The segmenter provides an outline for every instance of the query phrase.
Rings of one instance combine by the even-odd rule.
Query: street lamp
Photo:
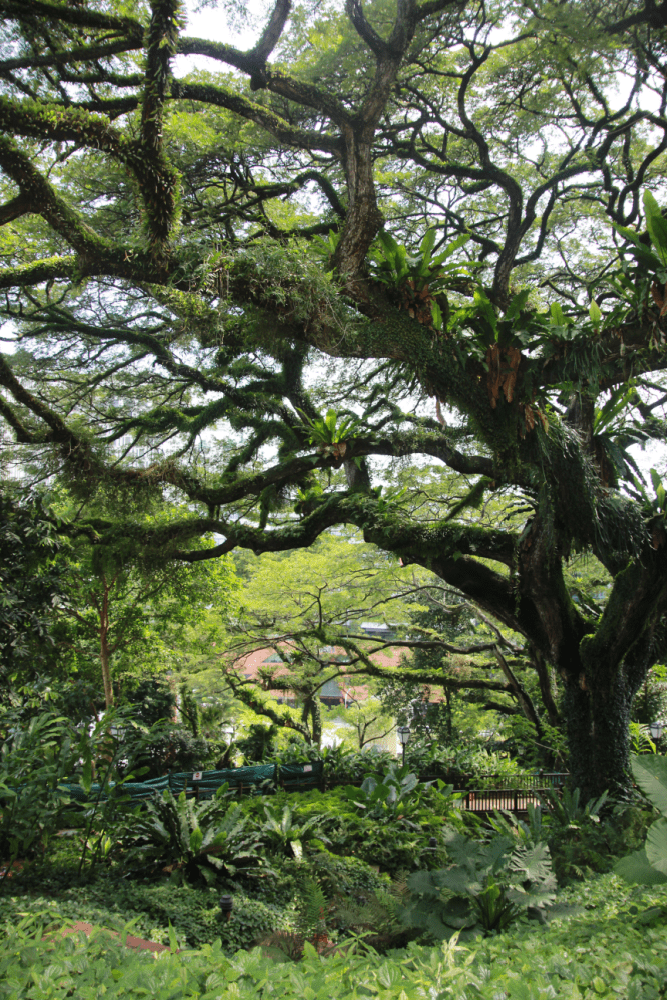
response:
[[[662,723],[658,721],[654,721],[650,726],[650,731],[652,739],[658,740],[661,738],[663,731],[663,727]]]
[[[405,766],[405,748],[410,736],[410,730],[408,726],[402,726],[397,729],[398,740],[401,744],[402,748],[402,765]]]

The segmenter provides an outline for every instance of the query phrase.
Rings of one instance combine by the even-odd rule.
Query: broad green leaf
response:
[[[177,953],[179,949],[179,943],[174,929],[171,923],[171,920],[169,920],[168,925],[170,948],[172,953]]]
[[[552,325],[559,326],[563,326],[567,323],[561,307],[559,303],[552,303],[550,311],[550,320]]]
[[[656,755],[632,756],[632,770],[634,778],[637,784],[658,811],[667,817],[667,757]]]
[[[468,234],[461,234],[454,240],[435,258],[431,262],[432,267],[438,266],[451,256],[455,251],[466,244],[472,237]]]
[[[661,480],[659,475],[655,469],[651,467],[650,474],[651,480],[656,493],[661,485]]]
[[[590,302],[589,311],[589,315],[592,322],[595,327],[597,327],[600,325],[602,318],[602,314],[599,306],[595,300]]]
[[[474,290],[474,302],[476,307],[488,322],[497,337],[497,317],[493,305],[480,287]]]
[[[510,320],[510,321],[516,318],[525,307],[531,293],[531,289],[524,289],[516,295],[513,298],[505,314],[505,319]]]
[[[431,301],[431,312],[434,328],[439,331],[442,330],[443,323],[442,318],[442,314],[439,306],[436,301]]]
[[[647,247],[641,245],[631,248],[632,254],[638,262],[642,263],[648,267],[650,271],[657,271],[662,265],[661,258]]]
[[[650,864],[658,871],[667,877],[667,819],[662,818],[656,821],[650,828],[648,832],[645,848],[647,858]]]
[[[189,842],[191,851],[195,854],[199,853],[203,840],[203,835],[201,830],[199,827],[195,827],[190,834]]]
[[[628,389],[626,385],[624,385],[612,392],[609,400],[604,405],[601,410],[596,411],[594,422],[594,431],[597,435],[612,422],[615,418],[625,407],[635,392],[634,385]]]
[[[406,249],[403,245],[397,244],[397,252],[395,258],[395,270],[399,279],[408,273],[407,258],[407,253]]]
[[[394,258],[398,255],[399,246],[393,237],[387,232],[383,230],[378,233],[378,239],[387,257],[387,259]]]
[[[657,251],[663,264],[667,264],[667,221],[663,216],[659,205],[652,193],[647,190],[644,193],[643,201],[648,231],[653,245]]]
[[[90,794],[92,783],[92,759],[89,757],[83,761],[82,772],[79,781],[81,787],[88,796]]]
[[[614,229],[626,239],[637,246],[643,246],[640,242],[640,234],[631,228],[612,223]]]
[[[432,227],[428,229],[423,239],[420,247],[423,261],[427,265],[430,261],[436,237],[436,229]]]
[[[333,436],[336,426],[337,416],[336,411],[332,409],[328,409],[326,414],[325,421],[325,425],[328,429]],[[333,437],[330,439],[333,440]]]
[[[646,885],[650,886],[663,884],[667,883],[667,875],[664,875],[649,863],[645,848],[619,860],[614,867],[614,872],[625,881],[632,884]]]
[[[384,962],[376,972],[377,978],[380,984],[387,989],[395,987],[401,983],[403,979],[403,975],[397,965]]]
[[[289,842],[294,856],[298,861],[302,860],[303,854],[303,850],[301,842],[298,840],[293,840]]]

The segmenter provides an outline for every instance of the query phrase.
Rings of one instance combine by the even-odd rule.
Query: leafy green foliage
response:
[[[384,956],[358,948],[322,956],[308,943],[298,964],[270,959],[260,948],[231,954],[226,936],[236,921],[209,925],[210,934],[219,933],[220,943],[199,945],[199,951],[165,952],[157,960],[150,954],[123,949],[120,941],[98,931],[89,941],[82,936],[44,938],[42,928],[60,926],[64,920],[93,917],[79,901],[77,914],[60,915],[58,905],[41,898],[14,905],[7,913],[14,917],[0,945],[0,996],[19,1000],[34,998],[37,984],[55,1000],[95,989],[126,1000],[142,991],[158,1000],[232,1000],[252,1000],[270,981],[272,996],[280,1000],[312,994],[332,1000],[352,1000],[359,995],[360,983],[369,983],[379,1000],[393,1000],[403,992],[407,1000],[432,995],[464,1000],[474,991],[475,1000],[493,1000],[502,994],[526,1000],[543,1000],[544,996],[573,997],[622,996],[642,1000],[659,997],[667,977],[667,949],[663,926],[634,900],[619,892],[617,880],[606,878],[569,901],[582,904],[574,917],[554,920],[547,926],[516,924],[511,931],[462,945],[453,940],[434,947],[410,944],[408,950]],[[179,913],[190,890],[171,888],[172,910]],[[654,913],[665,900],[664,891],[646,898]],[[244,919],[258,923],[251,909],[243,909]],[[163,893],[165,927],[169,903]],[[127,927],[128,933],[139,933],[136,924]]]
[[[303,822],[298,822],[293,810],[289,805],[285,805],[281,813],[268,806],[264,806],[265,821],[259,832],[262,841],[270,851],[283,854],[290,854],[299,860],[302,856],[304,847],[313,844],[319,846],[325,838],[321,830],[322,817],[314,816]]]
[[[44,850],[49,840],[58,829],[63,814],[70,800],[58,786],[71,775],[86,741],[78,736],[67,720],[47,714],[43,714],[32,719],[26,728],[15,733],[4,742],[0,754],[0,857],[7,860],[29,856],[39,849]],[[91,759],[87,753],[87,764],[90,769]]]
[[[288,793],[279,792],[273,797],[271,806],[276,822],[280,824],[281,812],[287,806],[294,811],[293,823],[301,824],[313,820],[313,844],[319,851],[308,855],[308,865],[315,865],[325,842],[333,855],[378,866],[385,872],[394,873],[419,867],[435,867],[445,859],[442,844],[443,825],[446,821],[460,828],[475,828],[477,822],[474,817],[457,809],[446,785],[417,789],[402,800],[400,811],[394,814],[386,809],[381,797],[371,804],[371,809],[377,809],[380,819],[369,818],[363,804],[364,795],[359,788],[339,787],[325,793],[314,791],[299,793],[297,800]],[[245,814],[252,817],[252,824],[258,826],[262,823],[265,807],[264,800],[259,799],[245,799],[242,805]],[[429,845],[430,837],[435,837],[438,845],[435,849]],[[361,807],[354,803],[361,800]],[[288,846],[285,853],[292,853]]]
[[[649,828],[644,848],[620,860],[615,867],[616,873],[629,882],[644,885],[658,885],[667,883],[667,758],[657,755],[632,757],[632,767],[635,781],[654,807],[661,815]]]
[[[134,706],[137,717],[148,726],[172,717],[176,704],[176,695],[165,681],[154,678],[146,678],[139,681],[124,692],[124,701]]]
[[[112,843],[109,834],[130,808],[130,797],[124,793],[123,784],[134,776],[136,760],[145,742],[150,742],[153,733],[138,725],[131,715],[121,710],[112,710],[93,724],[76,727],[67,719],[48,711],[35,716],[26,725],[19,727],[4,741],[0,754],[0,802],[2,806],[0,825],[0,851],[7,858],[28,857],[45,850],[67,815],[84,828],[83,847],[78,866],[80,874],[87,854],[93,864],[100,853],[107,853]],[[78,795],[65,788],[64,784],[74,785]]]
[[[547,844],[550,850],[554,870],[560,886],[565,886],[573,880],[590,880],[594,875],[611,871],[618,858],[627,852],[628,847],[640,844],[645,836],[651,815],[636,805],[622,802],[607,806],[603,820],[586,812],[585,807],[555,811],[529,803],[527,819],[520,819],[514,814],[507,811],[495,811],[487,821],[493,830],[512,839],[517,845],[532,846]]]
[[[599,798],[581,802],[581,792],[579,788],[571,789],[566,786],[560,794],[548,790],[540,794],[548,808],[553,819],[563,828],[573,828],[587,822],[600,823],[600,814],[608,797],[608,792],[603,793]]]
[[[126,750],[133,756],[137,768],[143,768],[145,778],[157,777],[169,770],[184,771],[200,770],[210,758],[213,747],[208,741],[193,736],[187,728],[177,724],[163,724],[155,726],[149,738],[128,734]]]
[[[243,738],[236,741],[236,749],[243,754],[243,760],[245,765],[267,762],[275,748],[275,742],[278,730],[277,726],[273,725],[266,726],[260,723],[253,723],[248,726],[246,734]]]
[[[511,839],[496,833],[486,845],[451,832],[445,839],[450,864],[445,869],[414,873],[407,881],[414,898],[402,913],[402,919],[410,926],[421,928],[437,939],[449,938],[458,931],[470,936],[480,926],[485,932],[502,930],[529,907],[544,908],[555,900],[556,881],[553,875],[548,847],[544,843],[533,846],[518,845]]]
[[[370,775],[365,778],[359,789],[352,787],[345,788],[343,793],[347,799],[364,812],[366,818],[381,821],[395,818],[398,814],[414,812],[419,806],[419,793],[412,795],[419,787],[419,778],[407,768],[398,768],[394,765],[382,778],[378,779]]]
[[[617,858],[627,851],[628,845],[640,844],[645,834],[647,819],[646,811],[626,802],[611,803],[606,795],[582,804],[580,791],[565,788],[561,795],[554,792],[541,792],[542,806],[529,804],[527,822],[509,813],[495,813],[489,823],[497,832],[512,837],[517,844],[531,845],[548,844],[559,885],[566,885],[573,879],[587,879],[598,873],[610,872]]]
[[[309,438],[311,443],[317,445],[318,450],[325,452],[330,451],[335,454],[345,454],[340,452],[340,446],[354,437],[360,425],[359,421],[349,416],[339,416],[334,409],[328,409],[324,418],[318,417],[311,420],[307,415],[302,413],[302,417],[309,427]],[[333,448],[337,445],[339,446],[338,451]]]
[[[0,702],[6,702],[14,687],[26,682],[34,683],[39,668],[43,669],[53,649],[53,607],[66,602],[65,565],[56,557],[66,549],[67,542],[58,534],[58,521],[40,494],[31,492],[22,497],[2,486],[0,490],[0,673],[1,685]]]
[[[414,565],[433,564],[449,583],[478,596],[544,657],[568,650],[553,667],[581,708],[576,783],[597,794],[626,781],[626,725],[618,725],[614,754],[601,745],[593,678],[602,677],[626,692],[637,640],[659,624],[659,608],[649,600],[633,615],[635,595],[664,593],[665,565],[646,528],[647,510],[608,477],[590,447],[590,411],[612,386],[641,378],[640,415],[648,440],[665,441],[664,421],[654,412],[652,377],[664,369],[664,222],[654,198],[643,199],[653,252],[637,231],[632,253],[643,249],[658,267],[616,268],[617,251],[606,244],[604,218],[639,223],[638,189],[645,180],[661,191],[663,121],[640,107],[642,86],[661,90],[663,70],[653,4],[631,12],[585,1],[464,4],[458,17],[441,2],[420,7],[372,3],[369,29],[358,5],[302,5],[292,17],[277,15],[248,55],[183,35],[174,0],[146,5],[79,1],[75,16],[61,3],[40,21],[25,4],[6,2],[7,36],[22,68],[3,94],[1,155],[8,220],[2,235],[4,319],[18,333],[21,349],[2,361],[3,420],[49,476],[55,446],[84,506],[77,527],[101,555],[123,538],[126,551],[140,538],[184,561],[212,555],[191,543],[216,531],[231,545],[259,552],[309,546],[322,531],[352,522],[379,546]],[[559,583],[563,563],[575,549],[596,551],[614,576],[613,596],[636,628],[612,637],[627,644],[613,653],[604,615],[583,622]],[[304,424],[297,411],[342,413],[348,402],[361,412],[365,465],[318,494],[312,480],[338,470],[342,440],[304,459]],[[436,502],[410,507],[381,498],[369,476],[392,477],[384,459],[400,462],[435,457],[456,474]],[[166,500],[160,524],[123,509],[110,520],[97,517],[92,500],[101,482]],[[519,497],[521,517],[492,524],[474,504],[491,487]],[[170,58],[181,53],[212,55],[226,70],[171,76]],[[624,106],[615,112],[615,68],[638,81]],[[457,264],[437,254],[435,225],[461,248]],[[312,236],[335,231],[325,247],[326,265],[309,252]],[[484,268],[484,288],[446,270]],[[536,615],[530,596],[539,584],[545,596]],[[432,400],[447,401],[451,426],[435,408]],[[71,83],[91,89],[72,104]],[[531,559],[539,533],[546,558]],[[166,509],[174,493],[182,502],[178,510]],[[320,742],[315,720],[307,737]]]
[[[258,856],[258,835],[248,830],[248,822],[239,805],[229,806],[226,798],[228,791],[224,784],[218,790],[213,799],[199,803],[187,798],[184,791],[176,799],[167,788],[161,796],[155,796],[133,815],[120,837],[120,844],[124,852],[124,863],[129,866],[147,863],[170,869],[172,881],[177,884],[184,879],[212,883],[220,876],[228,877],[244,874],[261,862]]]
[[[459,262],[447,264],[444,263],[469,241],[470,237],[466,235],[460,236],[448,244],[444,250],[436,254],[433,253],[438,230],[434,228],[428,228],[415,256],[409,257],[405,246],[398,244],[388,231],[382,230],[377,237],[378,247],[371,250],[371,259],[374,265],[374,274],[380,281],[398,287],[412,279],[416,291],[427,285],[433,294],[444,288],[453,275],[469,274],[469,268]]]

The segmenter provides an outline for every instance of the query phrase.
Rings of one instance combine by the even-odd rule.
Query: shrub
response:
[[[143,780],[159,777],[171,770],[178,771],[192,771],[202,769],[210,757],[211,749],[208,742],[202,738],[196,737],[186,728],[176,724],[163,722],[155,725],[151,734],[143,734],[138,731],[127,732],[124,742],[124,750],[133,770],[142,772]]]
[[[3,744],[0,754],[0,857],[7,861],[30,856],[45,849],[51,836],[57,831],[61,817],[70,801],[66,794],[58,787],[73,771],[81,750],[79,736],[67,720],[47,713],[32,718],[26,727],[13,733]]]
[[[408,926],[422,929],[436,939],[450,938],[456,931],[468,936],[480,927],[484,932],[502,930],[529,907],[542,908],[555,900],[556,882],[552,871],[548,847],[544,843],[530,848],[515,844],[512,839],[497,834],[485,845],[452,832],[446,839],[450,863],[447,868],[429,872],[417,872],[408,879],[408,886],[414,897],[403,911],[402,918]]]
[[[322,816],[314,816],[303,822],[297,822],[291,806],[286,804],[281,812],[264,805],[265,821],[257,833],[261,841],[271,853],[290,854],[299,860],[302,856],[303,847],[307,845],[321,846],[324,838],[321,827]]]
[[[168,789],[148,801],[142,810],[134,813],[121,836],[120,845],[126,851],[125,862],[130,866],[136,862],[166,867],[171,871],[172,881],[177,883],[183,879],[213,883],[219,875],[230,876],[245,873],[259,862],[257,833],[249,833],[248,822],[238,804],[230,807],[226,799],[227,785],[222,785],[213,799],[200,803],[187,799],[184,791],[176,799]]]
[[[561,799],[554,793],[544,793],[543,800],[548,807],[548,812],[544,819],[544,826],[551,851],[555,871],[560,885],[564,885],[573,879],[584,879],[595,873],[601,874],[612,870],[614,859],[636,843],[640,843],[646,820],[646,814],[640,809],[625,802],[612,802],[605,794],[598,799],[581,803],[579,789],[570,790],[565,788]]]
[[[559,885],[564,886],[574,879],[582,879],[611,871],[615,860],[631,846],[641,843],[645,832],[648,815],[645,810],[629,803],[611,803],[607,796],[581,805],[579,790],[570,791],[566,789],[561,801],[556,795],[544,796],[545,804],[554,806],[547,810],[529,803],[527,820],[521,820],[508,811],[495,811],[487,822],[496,832],[511,837],[516,843],[531,846],[546,842],[550,848],[553,866]],[[599,815],[602,804],[606,806],[604,817]]]

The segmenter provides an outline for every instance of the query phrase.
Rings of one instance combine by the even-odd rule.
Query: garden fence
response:
[[[325,779],[322,760],[309,763],[289,764],[269,764],[200,772],[171,772],[167,775],[141,782],[124,782],[120,788],[133,799],[145,799],[168,788],[175,796],[185,791],[186,797],[199,800],[212,798],[220,787],[225,784],[238,795],[271,792],[278,787],[291,791],[310,790],[317,787],[323,790],[341,785],[360,785],[363,779]],[[460,807],[468,811],[487,812],[497,809],[525,812],[529,802],[537,804],[540,800],[540,791],[562,788],[569,774],[562,772],[539,772],[534,774],[514,775],[483,775],[469,778],[484,787],[460,787],[455,790],[466,792],[460,801]],[[106,799],[115,785],[112,781],[104,788],[95,782],[87,793],[79,782],[71,781],[58,786],[74,801],[80,803]],[[420,781],[447,780],[446,774],[420,775]]]
[[[145,799],[168,788],[175,795],[185,792],[187,797],[202,799],[212,798],[220,787],[227,783],[230,789],[241,795],[248,792],[271,790],[277,786],[290,790],[306,790],[320,785],[322,781],[323,762],[317,761],[305,764],[268,764],[220,770],[195,772],[175,772],[142,782],[124,782],[121,787],[123,793],[134,799]],[[85,802],[108,799],[108,792],[114,789],[114,783],[110,781],[106,789],[94,782],[89,792],[85,791],[79,782],[64,782],[58,786],[74,801]]]

